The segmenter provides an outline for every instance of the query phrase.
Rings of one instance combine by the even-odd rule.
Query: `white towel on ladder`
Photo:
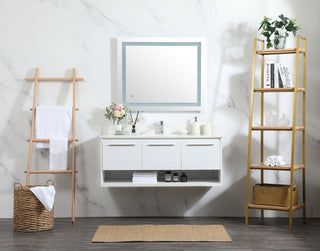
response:
[[[49,143],[50,147],[50,170],[66,170],[67,168],[68,145],[68,138],[51,138]]]
[[[49,139],[51,143],[37,143],[37,148],[50,148],[50,170],[66,170],[67,168],[68,139],[70,137],[72,121],[72,107],[62,106],[38,106],[36,109],[35,130],[36,134],[36,138],[40,138]]]

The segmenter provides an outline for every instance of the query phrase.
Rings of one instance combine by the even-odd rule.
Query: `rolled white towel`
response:
[[[273,166],[274,164],[274,156],[269,156],[266,158],[265,165],[269,166]]]
[[[285,164],[284,160],[283,162],[283,157],[281,156],[271,155],[273,156],[268,156],[266,159],[265,163],[263,163],[267,166],[280,166]]]

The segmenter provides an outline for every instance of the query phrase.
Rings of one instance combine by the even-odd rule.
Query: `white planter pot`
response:
[[[275,49],[284,49],[286,44],[286,36],[275,36],[274,41],[274,42],[279,41],[279,42],[277,45],[275,42]]]

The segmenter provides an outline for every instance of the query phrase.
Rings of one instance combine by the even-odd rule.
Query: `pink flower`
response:
[[[121,108],[119,106],[115,106],[114,109],[114,111],[119,111]]]
[[[121,118],[123,116],[121,112],[119,111],[121,110],[116,110],[114,113],[115,117]]]
[[[125,107],[121,104],[120,104],[117,106],[121,109]]]

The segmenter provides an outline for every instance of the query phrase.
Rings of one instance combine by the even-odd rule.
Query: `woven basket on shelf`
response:
[[[289,203],[290,185],[272,184],[255,184],[253,187],[253,204],[264,205],[276,206],[285,207],[289,207]],[[295,184],[293,187],[293,205],[299,204],[298,203],[298,188]]]
[[[44,231],[48,230],[53,229],[54,225],[54,209],[48,211],[38,199],[29,189],[36,186],[23,186],[19,183],[14,183],[14,215],[13,230],[21,232],[33,232]],[[52,182],[51,186],[55,184],[52,180],[48,180],[45,186],[49,186],[49,182]]]

